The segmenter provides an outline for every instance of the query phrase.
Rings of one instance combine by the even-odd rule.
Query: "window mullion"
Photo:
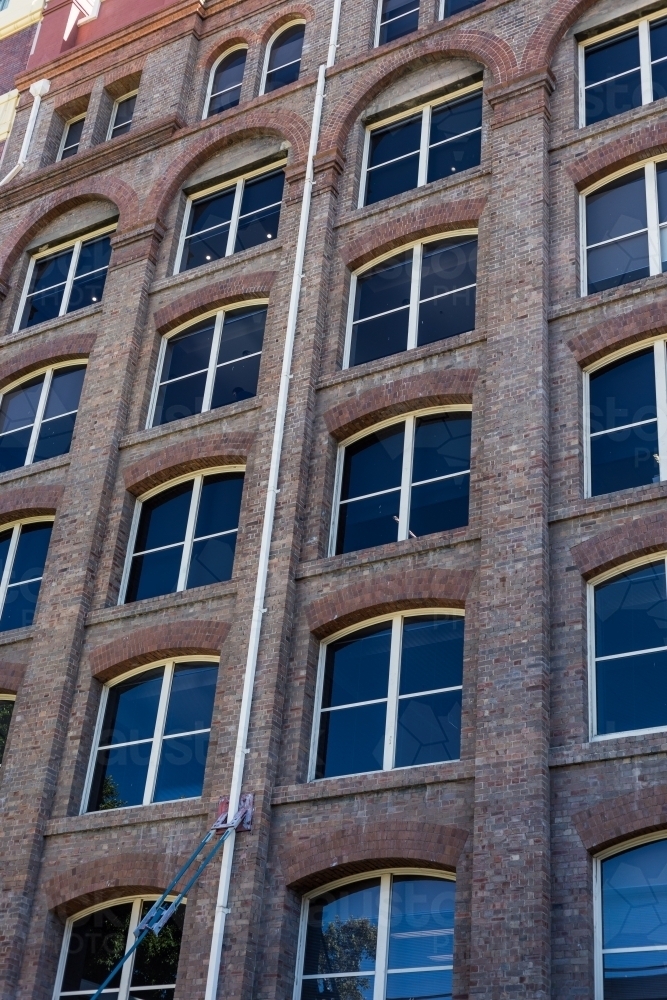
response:
[[[337,456],[337,460],[334,484],[334,501],[331,522],[331,531],[329,543],[329,555],[335,555],[340,512],[341,492],[346,448],[339,445]]]
[[[177,585],[176,592],[183,591],[186,587],[187,579],[189,568],[199,504],[203,482],[203,476],[199,476],[194,479],[190,508],[186,528],[181,565]]]
[[[66,313],[78,262],[82,245],[82,240],[78,240],[75,244],[73,249],[72,258],[66,281],[59,313],[60,317]]]
[[[226,249],[225,256],[233,255],[236,238],[236,234],[240,214],[242,197],[245,182],[242,177],[237,183],[234,200]]]
[[[590,497],[592,490],[592,453],[591,438],[590,415],[590,373],[585,372],[583,379],[583,390],[582,394],[583,410],[584,452],[584,497]]]
[[[423,110],[422,114],[418,176],[417,187],[427,184],[428,167],[429,145],[431,118],[431,112],[432,108],[429,104]]]
[[[120,605],[124,604],[126,592],[130,574],[141,512],[142,506],[142,501],[136,502],[129,534],[126,560],[119,590],[118,603]]]
[[[122,968],[118,1000],[129,1000],[129,993],[134,962],[136,955],[136,951],[131,960],[127,961]],[[141,899],[136,899],[133,901],[126,943],[125,954],[135,941],[134,930],[138,924],[141,918]]]
[[[161,690],[157,709],[156,720],[143,800],[144,805],[150,804],[153,798],[161,750],[167,711],[171,689],[174,670],[174,662],[170,661],[165,665]]]
[[[219,352],[224,320],[224,311],[220,311],[216,317],[210,357],[202,404],[202,412],[206,412],[210,410],[215,380],[216,369]]]
[[[397,723],[402,634],[403,621],[402,617],[398,616],[392,620],[392,629],[389,671],[384,752],[383,769],[388,771],[394,767],[396,730]]]
[[[186,238],[188,234],[188,230],[192,213],[193,199],[188,197],[186,204],[179,242],[174,270],[173,274],[179,274],[182,265]]]
[[[640,57],[640,75],[641,81],[642,103],[644,105],[651,103],[653,98],[652,76],[650,42],[650,25],[648,20],[642,20],[638,26],[638,33]]]
[[[21,525],[19,524],[14,526],[5,564],[0,582],[0,617],[2,616],[10,577],[20,535]]]
[[[586,50],[584,44],[579,44],[578,49],[579,88],[579,120],[580,127],[585,127],[586,121],[585,65],[585,60]]]
[[[358,278],[356,274],[352,274],[350,282],[349,290],[347,320],[343,364],[343,370],[347,369],[350,364],[351,345],[353,328],[354,312],[355,303]]]
[[[645,165],[645,179],[649,259],[650,275],[656,275],[662,273],[662,265],[660,247],[660,236],[657,194],[657,179],[655,162],[651,161]]]
[[[654,346],[655,380],[657,411],[658,443],[660,478],[661,482],[667,479],[667,358],[664,339],[656,342]]]
[[[358,201],[358,208],[364,207],[367,185],[367,173],[369,164],[370,152],[371,129],[365,129],[361,177]]]
[[[409,314],[408,325],[407,350],[417,347],[418,331],[418,321],[421,277],[421,273],[423,254],[423,244],[418,244],[413,250],[411,281]]]
[[[53,374],[53,369],[49,369],[45,375],[39,400],[24,464],[26,466],[32,463],[37,442],[52,380]]]
[[[415,416],[410,416],[405,420],[403,461],[402,465],[401,492],[399,512],[398,541],[408,539],[412,466],[415,426]]]
[[[378,927],[376,955],[373,1000],[384,1000],[388,952],[391,893],[391,882],[392,878],[390,874],[382,874],[381,881],[378,920]]]

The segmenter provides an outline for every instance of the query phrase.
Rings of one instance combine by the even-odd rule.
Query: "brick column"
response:
[[[488,327],[485,412],[483,416],[483,477],[474,824],[470,997],[546,999],[549,995],[549,906],[550,902],[548,732],[549,585],[548,580],[548,351],[546,313],[548,297],[548,186],[547,161],[550,79],[534,77],[486,92],[494,110],[491,134],[494,182],[479,241],[487,275]]]

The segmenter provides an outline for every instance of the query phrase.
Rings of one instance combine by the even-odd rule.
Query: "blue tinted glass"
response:
[[[24,430],[15,431],[0,437],[0,471],[4,472],[24,465],[32,432],[32,427],[29,427]]]
[[[215,72],[212,87],[212,94],[216,95],[231,88],[236,88],[242,83],[247,53],[247,49],[242,49],[234,52],[229,55],[220,62]],[[219,108],[216,110],[223,110]]]
[[[447,617],[443,616],[421,616],[404,619],[399,694],[433,690],[460,685],[462,681],[464,620],[462,616]]]
[[[135,546],[135,553],[184,541],[193,485],[191,480],[164,491],[145,501],[142,506]]]
[[[164,361],[161,376],[161,381],[167,381],[207,369],[209,364],[215,322],[212,318],[171,338],[167,342]]]
[[[656,652],[599,661],[596,666],[597,714],[597,733],[604,734],[667,726],[667,652]]]
[[[146,782],[152,745],[152,741],[98,751],[88,808],[88,812],[139,805],[143,803]]]
[[[389,934],[388,969],[419,969],[453,964],[453,937],[454,927],[455,881],[403,875],[393,877]]]
[[[657,165],[656,173],[657,177],[658,200],[659,218],[659,223],[667,222],[667,164]],[[665,253],[663,248],[662,258],[664,262]]]
[[[425,417],[418,419],[416,423],[412,477],[413,483],[468,470],[470,465],[471,417],[467,415]]]
[[[418,153],[378,167],[367,173],[367,182],[365,204],[370,205],[416,187],[418,178]]]
[[[37,462],[68,453],[70,449],[76,417],[76,413],[43,421],[38,437],[32,462]]]
[[[193,544],[192,553],[186,587],[189,589],[229,580],[232,575],[237,535],[235,531],[234,533],[198,541]]]
[[[195,530],[195,537],[198,538],[237,528],[238,524],[244,477],[242,472],[226,473],[205,477],[203,484]]]
[[[469,514],[469,474],[412,487],[410,506],[409,530],[413,538],[441,531],[450,530],[467,525]]]
[[[587,245],[591,246],[605,240],[614,239],[645,228],[647,224],[644,170],[642,169],[615,181],[586,198],[586,211]]]
[[[421,131],[422,113],[416,116],[385,127],[374,130],[370,133],[369,169],[410,153],[419,152]]]
[[[471,287],[446,294],[420,303],[419,308],[417,346],[423,346],[443,339],[447,339],[475,329],[476,285]]]
[[[117,102],[112,136],[124,134],[129,131],[131,125],[135,107],[137,94]]]
[[[52,523],[38,523],[23,525],[20,530],[19,540],[10,577],[10,584],[17,582],[42,577],[52,530]]]
[[[209,741],[209,732],[166,738],[162,745],[154,795],[154,801],[166,801],[197,796],[201,795]]]
[[[242,217],[249,214],[281,201],[284,185],[284,172],[282,170],[271,174],[260,176],[244,183],[244,187],[240,213]]]
[[[144,739],[152,739],[154,732],[158,706],[164,672],[164,668],[158,668],[137,675],[109,688],[105,713],[100,739],[100,746],[104,746]]]
[[[596,45],[591,45],[585,49],[585,78],[586,86],[597,83],[614,76],[639,68],[640,63],[638,29],[634,30]]]
[[[400,491],[396,490],[392,492],[361,500],[357,500],[340,505],[336,552],[338,554],[397,541],[400,501]]]
[[[386,720],[386,702],[321,713],[316,779],[380,770],[383,766],[384,740]]]
[[[288,27],[274,42],[271,49],[268,66],[269,71],[276,69],[301,58],[305,28],[305,24],[299,24]]]
[[[374,990],[374,973],[369,973],[363,976],[328,978],[304,979],[302,983],[300,1000],[337,1000],[342,996],[349,996],[357,1000],[373,1000]]]
[[[101,302],[103,294],[107,275],[106,269],[98,272],[74,279],[67,307],[67,313]]]
[[[461,690],[425,695],[415,695],[399,699],[396,739],[395,767],[413,766],[458,759],[460,755],[461,708]]]
[[[386,1000],[411,1000],[415,997],[420,997],[420,1000],[452,1000],[452,973],[450,969],[430,972],[389,973],[387,977]]]
[[[280,216],[280,204],[272,208],[268,208],[241,218],[238,223],[236,240],[234,248],[235,253],[263,244],[270,240],[275,239],[278,231]]]
[[[472,7],[483,1],[481,0],[446,0],[445,5],[445,17],[452,16],[455,14]]]
[[[611,857],[602,862],[603,940],[603,948],[653,947],[667,944],[667,840],[658,840]],[[648,959],[650,965],[665,965],[667,955],[637,955],[639,967]],[[613,957],[626,964],[634,957],[625,954]],[[638,993],[637,996],[650,996],[650,993]],[[652,995],[659,996],[661,990]]]
[[[481,128],[482,120],[482,91],[472,95],[437,106],[432,109],[432,113],[429,142],[431,146],[437,143],[450,140],[474,129]]]
[[[430,183],[439,179],[450,176],[454,173],[469,169],[479,165],[481,161],[481,129],[431,148],[429,155],[427,182]]]
[[[365,495],[400,486],[402,467],[404,431],[404,424],[400,423],[368,435],[346,448],[341,493],[341,500]]]
[[[72,155],[77,151],[81,138],[86,118],[82,118],[68,125],[62,156],[64,160],[68,155]]]
[[[207,377],[207,371],[198,374],[182,378],[176,381],[161,385],[157,397],[153,426],[157,426],[199,413],[202,409]]]
[[[179,545],[173,548],[166,549],[133,558],[127,589],[125,603],[132,602],[175,592],[177,586],[182,556],[183,546]]]
[[[265,84],[264,92],[269,93],[295,82],[298,80],[300,72],[300,59],[274,70],[270,70],[267,74]]]
[[[650,423],[607,433],[591,438],[591,492],[593,496],[616,491],[659,482],[660,478],[658,455],[658,442],[657,419]]]
[[[169,735],[210,728],[218,669],[217,664],[182,663],[175,666],[164,733]]]
[[[86,370],[85,365],[54,370],[43,419],[47,419],[77,410],[79,403],[81,391]]]
[[[606,583],[598,585],[595,590],[595,633],[597,657],[660,647],[667,645],[667,600],[665,592],[665,565],[662,561],[621,574]]]
[[[216,374],[210,409],[214,409],[256,396],[261,357],[257,354],[256,356],[218,367]]]
[[[31,293],[44,290],[58,284],[64,284],[67,278],[73,252],[71,248],[57,254],[39,259],[35,262],[29,292]]]
[[[667,58],[667,20],[661,20],[659,21],[654,21],[650,23],[650,43],[651,57],[652,61]]]
[[[481,158],[481,134],[482,96],[481,92],[470,97],[435,108],[432,113],[427,181],[429,183],[457,172],[479,165]]]
[[[50,320],[59,316],[65,287],[64,283],[53,290],[35,294],[27,299],[20,327],[25,328]]]
[[[588,250],[587,257],[588,281],[587,285],[589,294],[601,291],[649,276],[648,234],[644,233]]]
[[[379,38],[380,45],[390,42],[418,29],[419,7],[415,5],[414,0],[408,0],[408,2],[400,2],[392,4],[393,12],[385,10],[384,16],[385,20],[381,23]]]
[[[635,1000],[635,998],[659,998],[667,996],[667,952],[663,951],[651,952],[605,954],[603,959],[604,963],[604,1000]]]
[[[109,964],[109,955],[121,957],[125,950],[132,908],[132,903],[124,903],[98,910],[74,922],[71,934],[62,986],[62,991],[72,991],[91,990],[90,996],[102,984],[113,966]],[[111,987],[119,987],[121,973],[112,980]]]
[[[226,314],[225,317],[217,363],[220,364],[256,353],[262,350],[266,316],[266,307],[253,307],[246,309],[238,310]]]
[[[657,414],[655,388],[654,352],[651,348],[614,363],[590,375],[590,428],[592,433],[655,418]]]
[[[412,269],[412,250],[408,250],[358,276],[353,320],[355,321],[377,315],[400,307],[409,305]]]
[[[350,349],[350,366],[355,366],[407,350],[409,311],[406,307],[388,314],[381,315],[373,319],[361,321],[353,324]]]
[[[209,103],[208,118],[217,113],[221,113],[231,108],[236,107],[240,103],[241,84],[215,95],[212,95]]]
[[[425,245],[423,251],[420,291],[420,301],[440,295],[476,283],[477,255],[477,238],[469,238],[464,240],[448,239]]]
[[[604,83],[587,88],[585,92],[585,105],[586,125],[593,124],[597,122],[641,106],[642,102],[641,75],[639,70],[617,77]]]
[[[310,902],[304,961],[304,975],[323,973],[373,971],[375,967],[380,890],[380,878],[348,885],[326,893]]]
[[[77,277],[87,274],[92,271],[108,266],[111,253],[111,238],[109,234],[82,244],[76,269],[76,275]]]
[[[0,434],[33,424],[35,418],[45,376],[41,375],[34,379],[9,392],[3,394],[0,409]]]
[[[226,253],[229,225],[212,230],[201,236],[190,237],[186,239],[181,271],[187,270],[223,258]]]
[[[190,233],[194,234],[215,227],[230,223],[236,188],[235,185],[206,198],[201,199],[192,203],[190,226]]]
[[[29,627],[33,621],[40,588],[41,580],[31,582],[12,585],[8,589],[0,621],[0,631],[6,631],[17,628]]]
[[[382,623],[363,630],[328,645],[326,653],[326,662],[321,707],[326,708],[387,697],[387,693],[392,623]]]
[[[667,96],[667,60],[652,64],[652,79],[653,101],[658,100]]]

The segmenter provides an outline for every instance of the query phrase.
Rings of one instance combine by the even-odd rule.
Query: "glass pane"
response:
[[[598,122],[640,106],[642,102],[641,79],[640,71],[636,70],[606,82],[586,89],[585,94],[585,112],[587,125]]]
[[[590,375],[590,421],[591,433],[650,419],[657,416],[655,385],[654,352],[652,347],[628,358],[624,358]]]
[[[396,491],[382,495],[341,505],[339,515],[336,554],[353,551],[365,548],[397,541],[398,533],[398,518],[400,502],[400,491]]]
[[[660,647],[667,645],[667,602],[665,590],[665,565],[663,560],[619,575],[595,588],[595,636],[597,657]]]
[[[419,152],[421,132],[422,112],[415,116],[384,127],[373,130],[370,134],[369,167],[373,167],[413,152]]]
[[[321,713],[316,773],[317,779],[348,774],[363,773],[382,769],[386,720],[386,702]]]
[[[483,0],[446,0],[445,7],[445,16],[448,17],[474,6]]]
[[[87,812],[98,811],[141,805],[143,801],[152,745],[152,741],[122,746],[98,752]]]
[[[258,352],[262,350],[267,307],[252,307],[247,309],[238,310],[226,314],[225,316],[217,362],[219,364],[241,358]]]
[[[87,366],[78,366],[59,369],[54,371],[43,419],[47,419],[77,410],[79,403],[83,381]]]
[[[461,689],[437,694],[412,696],[399,699],[396,741],[395,768],[460,759],[461,710],[462,696]]]
[[[136,952],[131,983],[131,987],[174,984],[176,980],[186,907],[181,904],[157,937],[150,933],[144,939]],[[142,919],[153,905],[153,901],[145,901],[142,906]],[[137,992],[137,997],[148,997],[153,1000],[152,991],[148,992]],[[159,994],[155,994],[156,1000]]]
[[[202,664],[184,663],[176,665],[172,685],[164,732],[168,735],[210,728],[218,670],[217,664]]]
[[[607,858],[602,863],[603,948],[653,947],[667,944],[667,840],[658,840]],[[642,955],[642,960],[659,965],[667,960],[667,954]],[[606,956],[624,962],[633,961],[633,955]]]
[[[25,328],[56,318],[60,313],[65,285],[60,285],[54,289],[36,294],[27,299],[20,327]]]
[[[406,308],[368,320],[361,321],[353,325],[350,352],[350,367],[407,350],[409,314],[408,308]]]
[[[209,111],[209,115],[216,112],[238,104],[238,96],[243,77],[247,53],[247,49],[240,49],[230,54],[221,61],[216,69],[212,85],[212,95],[217,95],[224,91],[234,90],[237,99],[231,103],[229,96],[226,103],[217,105],[213,109],[213,99]]]
[[[604,956],[604,1000],[658,1000],[667,995],[667,953],[663,951],[658,952],[609,954]]]
[[[33,428],[29,427],[24,430],[9,433],[0,437],[0,472],[7,471],[24,465]]]
[[[143,502],[135,545],[135,553],[184,541],[193,485],[192,481],[188,481],[160,493]]]
[[[665,58],[667,57],[667,20],[652,21],[649,26],[650,30],[650,43],[651,57],[652,61]]]
[[[421,303],[419,307],[417,346],[423,346],[443,339],[447,339],[475,329],[476,285],[466,289],[447,294]]]
[[[33,293],[47,289],[55,285],[64,284],[68,275],[73,252],[72,248],[53,255],[41,258],[35,261],[29,292]]]
[[[63,150],[62,159],[69,155],[73,155],[77,151],[82,135],[85,119],[81,117],[78,121],[70,123],[67,127],[66,137]]]
[[[449,969],[433,972],[405,973],[391,974],[387,976],[386,1000],[415,1000],[416,996],[423,1000],[449,1000],[452,996],[452,973]]]
[[[219,94],[211,96],[208,112],[208,118],[217,113],[221,113],[236,106],[240,103],[241,85],[229,89]]]
[[[153,798],[156,802],[201,796],[210,734],[206,732],[186,736],[170,737],[163,741],[158,769],[155,791]]]
[[[244,216],[280,202],[282,198],[284,183],[284,170],[266,175],[261,175],[253,180],[245,181],[240,214]]]
[[[0,576],[4,570],[6,560],[13,532],[13,528],[0,533]]]
[[[628,488],[660,482],[659,474],[657,420],[634,428],[611,432],[591,439],[591,492],[593,496]]]
[[[3,394],[0,409],[0,433],[4,433],[33,424],[35,418],[44,380],[44,374],[23,384],[17,388]]]
[[[214,330],[216,320],[210,319],[173,337],[167,341],[164,360],[160,380],[163,382],[208,370]]]
[[[236,185],[205,198],[192,202],[189,234],[195,234],[212,228],[230,224],[236,189]]]
[[[193,546],[191,561],[186,585],[187,589],[230,580],[232,576],[237,536],[236,532],[195,542]]]
[[[448,239],[425,245],[423,253],[420,290],[420,301],[476,283],[477,251],[477,238],[469,238],[462,241],[458,239]]]
[[[401,659],[400,694],[434,690],[462,684],[464,621],[462,616],[443,616],[429,615],[404,619]]]
[[[274,41],[269,58],[268,69],[272,70],[301,58],[305,28],[305,24],[296,24],[287,29]]]
[[[49,420],[42,423],[33,458],[33,463],[69,453],[76,419],[76,413]]]
[[[638,29],[629,32],[585,49],[585,81],[587,86],[639,67],[640,63]]]
[[[456,883],[449,880],[405,875],[393,877],[389,935],[388,970],[433,967],[452,964],[453,958],[454,907]],[[401,992],[395,996],[404,996]]]
[[[395,256],[358,276],[353,321],[357,321],[409,305],[412,269],[412,249]]]
[[[267,208],[239,220],[234,253],[239,252],[264,243],[268,240],[275,239],[277,234],[280,217],[280,204],[272,208]]]
[[[0,699],[0,765],[2,764],[12,715],[15,702],[11,700]]]
[[[430,145],[450,140],[472,130],[481,128],[482,120],[482,92],[480,91],[471,95],[458,100],[449,101],[432,109],[431,125],[429,140]]]
[[[200,266],[211,261],[224,258],[227,246],[229,228],[228,224],[222,227],[212,230],[203,235],[189,237],[185,242],[181,271]]]
[[[300,61],[296,61],[287,65],[268,72],[266,78],[264,92],[269,93],[288,85],[298,80],[300,71]]]
[[[217,368],[211,404],[211,410],[256,396],[261,356],[257,356],[226,365]]]
[[[380,888],[380,878],[358,882],[328,892],[310,902],[309,909],[303,971],[305,975],[342,972],[372,972],[375,966]],[[366,988],[359,983],[360,990]]]
[[[117,103],[112,136],[124,134],[129,131],[131,124],[135,108],[137,94],[122,100]]]
[[[649,276],[648,238],[645,233],[596,248],[588,251],[587,257],[588,279],[588,290],[589,294],[617,286]]]
[[[417,186],[422,115],[420,115],[381,129],[373,130],[370,135],[369,166],[367,177],[366,204],[371,204]],[[412,154],[393,163],[387,162],[407,155]],[[379,164],[388,164],[379,168]]]
[[[418,175],[419,155],[417,153],[402,159],[379,167],[367,173],[367,180],[365,204],[370,205],[403,192],[417,187]]]
[[[479,165],[481,158],[481,142],[482,96],[481,92],[458,101],[454,101],[433,109],[432,114],[430,137],[430,144],[442,143],[429,150],[428,174],[426,179],[429,183],[457,172]]]
[[[111,254],[111,238],[109,234],[83,243],[81,249],[76,270],[76,276],[79,277],[102,268],[108,267]]]
[[[163,667],[137,675],[109,688],[103,724],[100,736],[100,746],[152,738],[154,731],[164,671]]]
[[[620,237],[645,228],[647,224],[644,169],[628,174],[586,197],[586,206],[587,245],[591,246],[602,241]]]
[[[202,409],[207,377],[207,371],[197,374],[182,378],[174,382],[163,384],[158,391],[153,426],[158,426],[199,413]]]
[[[428,183],[451,175],[456,172],[466,170],[479,165],[481,161],[481,130],[479,130],[430,149],[427,178]]]
[[[373,1000],[374,982],[374,973],[365,976],[349,977],[341,977],[333,979],[311,979],[302,981],[301,1000]]]
[[[161,550],[145,555],[135,556],[132,561],[125,601],[127,603],[176,592],[183,550],[183,546],[179,545],[172,548]]]
[[[599,734],[667,726],[667,652],[657,652],[597,662],[597,730]]]
[[[62,991],[94,989],[100,985],[125,952],[132,907],[132,903],[123,903],[96,911],[74,922],[72,929],[62,986]],[[118,987],[120,983],[120,971],[112,982],[111,987]]]
[[[354,633],[350,636],[329,644],[327,648],[322,700],[322,707],[326,708],[387,697],[390,650],[392,628],[390,623],[382,623]]]
[[[419,5],[415,6],[414,0],[408,0],[408,3],[402,2],[391,4],[395,11],[392,15],[386,8],[390,5],[385,3],[384,22],[380,26],[379,41],[380,45],[388,43],[418,29]],[[390,16],[395,19],[389,21]]]
[[[399,423],[368,435],[347,447],[345,453],[341,492],[341,500],[370,494],[400,486],[403,460],[404,424]]]
[[[31,625],[33,621],[40,588],[41,580],[37,580],[29,583],[23,583],[9,587],[5,600],[3,611],[0,620],[0,631],[4,632],[13,629],[27,627]]]
[[[238,527],[239,515],[244,477],[242,472],[226,473],[204,477],[196,524],[195,537],[198,538]]]
[[[67,307],[67,313],[89,306],[102,300],[107,274],[106,269],[102,271],[74,279]]]
[[[20,530],[19,540],[9,581],[10,584],[26,580],[30,580],[42,576],[52,530],[52,523],[37,522],[31,524],[23,525]]]
[[[412,487],[410,507],[409,529],[412,536],[420,537],[432,533],[449,530],[467,525],[469,514],[469,474],[442,480],[431,483]]]
[[[413,483],[468,470],[470,465],[471,416],[465,415],[432,416],[418,419],[416,423],[412,477]]]
[[[663,61],[658,63],[654,63],[652,67],[652,76],[653,100],[659,100],[667,95],[667,61]]]

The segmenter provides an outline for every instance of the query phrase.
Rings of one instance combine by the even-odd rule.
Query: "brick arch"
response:
[[[663,512],[637,517],[629,523],[620,524],[612,529],[572,547],[570,551],[575,564],[584,578],[589,579],[596,575],[640,557],[667,550],[667,512]]]
[[[373,71],[369,71],[337,104],[336,109],[324,127],[320,144],[320,150],[344,149],[349,134],[355,122],[370,102],[391,84],[401,77],[429,62],[441,61],[444,57],[461,57],[473,60],[486,67],[492,75],[492,84],[505,84],[516,74],[517,60],[514,52],[506,41],[487,32],[469,28],[455,29],[447,33],[442,33],[442,24],[437,24],[437,31],[417,40],[411,45],[384,55]]]
[[[311,5],[303,3],[293,3],[277,17],[272,19],[265,28],[260,37],[260,46],[265,47],[274,33],[278,31],[281,27],[298,18],[303,18],[307,23],[313,20],[314,16],[314,10]]]
[[[292,164],[298,163],[306,159],[309,141],[309,125],[297,112],[260,107],[246,112],[242,112],[230,119],[213,124],[183,150],[166,172],[153,186],[148,195],[143,210],[143,218],[147,223],[161,218],[183,183],[196,169],[217,153],[231,145],[246,139],[262,136],[274,136],[286,141],[292,146]]]
[[[573,821],[584,847],[591,853],[595,853],[634,837],[662,830],[667,834],[667,784],[645,787],[637,786],[634,790],[604,801],[576,813],[573,817]]]
[[[241,34],[236,28],[235,31],[221,38],[216,36],[214,43],[211,48],[200,62],[200,70],[204,75],[206,84],[208,85],[209,75],[214,65],[218,59],[225,54],[226,50],[236,46],[246,46],[249,51],[252,46],[257,45],[257,34],[249,30]]]
[[[644,160],[667,151],[667,123],[662,117],[654,122],[648,122],[635,133],[622,139],[614,139],[578,159],[568,167],[568,171],[579,191],[602,179],[607,175],[639,163]]]
[[[3,659],[0,662],[0,694],[17,694],[22,683],[27,664],[24,662],[16,662]]]
[[[468,403],[472,402],[473,390],[478,374],[476,369],[460,369],[452,368],[390,381],[346,399],[327,410],[323,415],[328,432],[338,440],[342,440],[385,419],[415,410],[425,409],[434,406]]]
[[[195,319],[201,314],[215,309],[219,309],[229,304],[251,299],[268,297],[278,271],[261,271],[243,274],[210,283],[194,292],[183,295],[155,313],[154,320],[157,333],[164,334],[182,324]]]
[[[105,682],[134,668],[174,656],[193,655],[219,655],[231,626],[228,622],[190,619],[137,629],[110,642],[94,648],[89,657],[91,674],[99,681]]]
[[[304,838],[302,834],[291,837],[281,855],[281,866],[286,885],[296,892],[306,892],[342,878],[364,872],[372,872],[383,868],[407,866],[454,872],[468,837],[468,831],[457,826],[438,822],[436,815],[420,821],[381,818],[348,817],[342,829]]]
[[[254,434],[242,432],[236,433],[209,435],[205,437],[197,436],[180,444],[164,448],[127,467],[123,474],[126,489],[135,496],[139,496],[151,489],[187,473],[194,472],[217,466],[244,464],[254,440]]]
[[[667,319],[657,312],[655,304],[638,307],[618,316],[612,316],[604,322],[595,325],[568,341],[568,346],[574,355],[579,365],[588,365],[610,353],[615,350],[641,342],[655,336],[664,335],[667,331]]]
[[[64,487],[59,485],[46,485],[42,486],[29,486],[0,492],[0,525],[5,524],[27,517],[55,514],[63,494]]]
[[[428,568],[407,571],[379,572],[368,576],[353,584],[332,590],[308,605],[306,609],[306,616],[309,628],[316,638],[322,639],[352,625],[376,616],[413,608],[426,608],[439,606],[464,607],[474,576],[474,570],[448,570]]]
[[[51,337],[44,340],[38,344],[0,365],[0,392],[7,385],[48,364],[53,364],[67,360],[84,359],[88,357],[94,345],[96,338],[95,334],[71,334]]]
[[[566,32],[588,9],[596,4],[599,0],[556,0],[527,40],[521,59],[521,75],[547,70],[550,65],[557,47]]]
[[[122,896],[153,892],[161,893],[183,862],[184,857],[180,855],[137,851],[133,852],[111,852],[107,855],[61,871],[49,878],[44,885],[47,907],[63,920],[84,909]]]
[[[0,250],[0,283],[8,284],[12,269],[25,249],[46,225],[65,212],[82,204],[98,200],[111,202],[119,211],[118,233],[134,227],[139,214],[139,199],[133,188],[122,180],[101,176],[86,179],[58,191],[38,201],[8,236]]]

